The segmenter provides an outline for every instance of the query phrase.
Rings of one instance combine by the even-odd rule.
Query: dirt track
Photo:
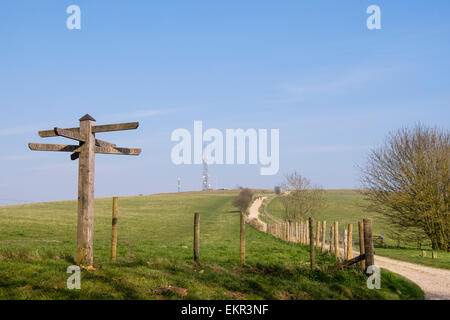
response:
[[[375,255],[375,264],[379,267],[384,268],[407,278],[419,285],[424,292],[426,299],[433,300],[450,300],[450,270],[430,267],[392,259]],[[267,224],[259,220],[259,208],[265,198],[259,198],[254,201],[249,210],[249,219],[257,219],[261,224],[265,225]],[[359,254],[356,251],[355,254]]]

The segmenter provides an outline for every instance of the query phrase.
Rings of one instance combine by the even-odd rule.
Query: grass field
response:
[[[428,252],[425,258],[420,257],[421,250],[415,248],[415,244],[402,244],[400,248],[395,248],[396,242],[389,238],[389,232],[385,222],[380,215],[364,211],[365,202],[362,195],[354,190],[326,190],[326,207],[313,217],[318,220],[326,220],[328,232],[332,222],[338,221],[341,232],[349,223],[353,223],[353,238],[356,245],[358,242],[358,231],[357,222],[365,218],[373,218],[373,231],[375,238],[382,234],[386,237],[382,246],[379,240],[375,242],[376,246],[375,250],[376,254],[394,258],[400,260],[436,267],[450,269],[450,253],[444,252],[439,252],[437,259],[431,259],[431,247],[423,247]],[[279,200],[275,198],[267,205],[267,211],[276,218],[283,218],[283,208]]]
[[[116,262],[109,262],[112,199],[95,199],[95,271],[82,270],[81,290],[68,290],[66,286],[68,266],[72,265],[76,247],[76,201],[57,202],[0,207],[0,299],[423,299],[423,293],[414,283],[387,271],[382,272],[382,290],[369,290],[366,286],[366,277],[353,268],[332,273],[319,270],[313,272],[309,271],[309,255],[307,247],[283,242],[247,226],[247,267],[239,267],[239,215],[230,203],[236,192],[199,192],[119,198],[119,222],[118,257]],[[201,267],[194,267],[192,260],[193,212],[201,212],[201,245],[200,249]],[[319,254],[317,258],[319,269],[323,269],[336,262],[332,256]]]

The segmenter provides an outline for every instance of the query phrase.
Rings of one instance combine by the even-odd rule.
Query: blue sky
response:
[[[176,191],[176,178],[181,176],[183,190],[201,189],[201,165],[172,165],[170,152],[175,143],[170,141],[171,132],[179,127],[193,131],[193,120],[202,120],[204,128],[280,129],[280,170],[276,176],[259,176],[259,165],[214,165],[209,168],[213,188],[242,186],[271,188],[283,180],[283,175],[295,169],[325,188],[354,188],[359,186],[358,165],[363,165],[367,154],[389,131],[418,122],[448,128],[450,104],[450,2],[446,1],[260,1],[84,1],[41,1],[3,0],[0,5],[0,142],[0,205],[13,202],[73,199],[77,197],[77,161],[70,161],[68,153],[34,152],[28,150],[27,142],[54,143],[71,143],[60,138],[41,139],[37,134],[37,130],[78,126],[77,120],[87,112],[100,124],[134,121],[141,122],[138,130],[102,134],[97,137],[125,147],[141,147],[143,151],[140,157],[98,155],[96,159],[96,197],[131,195]],[[373,4],[380,5],[382,30],[371,30],[366,28],[367,7]],[[81,8],[81,30],[68,30],[66,8],[74,3]]]

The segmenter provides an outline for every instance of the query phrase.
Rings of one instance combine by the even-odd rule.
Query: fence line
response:
[[[319,250],[323,252],[327,251],[335,255],[339,261],[344,261],[336,266],[330,268],[337,269],[345,267],[355,263],[360,262],[362,271],[365,271],[367,266],[373,265],[374,261],[373,243],[372,236],[372,223],[371,219],[366,219],[362,222],[358,222],[360,255],[353,259],[353,224],[348,224],[347,228],[343,229],[341,236],[339,233],[339,223],[336,221],[331,224],[329,231],[329,244],[327,248],[326,243],[326,221],[316,221],[314,229],[314,221],[310,218],[305,221],[287,221],[276,223],[264,223],[257,219],[247,220],[246,222],[258,230],[266,233],[274,237],[287,242],[296,243],[310,246],[311,269],[315,268],[314,260],[316,255],[311,251]],[[340,243],[343,245],[341,250]]]

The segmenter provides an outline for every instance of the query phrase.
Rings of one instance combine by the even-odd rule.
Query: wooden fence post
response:
[[[296,230],[297,222],[293,221],[292,222],[292,242],[295,242],[295,240],[297,236]]]
[[[302,218],[300,221],[300,243],[303,244],[304,244],[304,222]]]
[[[351,260],[353,258],[353,254],[352,249],[353,251],[352,244],[353,239],[352,241],[353,226],[352,224],[348,224],[348,228],[347,251],[347,260]]]
[[[316,224],[316,241],[315,245],[318,249],[320,246],[320,235],[321,229],[320,231],[321,225],[320,221],[317,221]]]
[[[292,222],[290,221],[289,220],[287,225],[288,227],[288,242],[291,242],[292,240]]]
[[[241,213],[240,220],[240,262],[241,266],[245,265],[245,220],[244,213]]]
[[[195,213],[194,218],[194,263],[199,264],[200,264],[199,255],[199,247],[200,227],[200,213]]]
[[[334,252],[334,225],[331,225],[330,230],[330,245],[329,250],[330,252]]]
[[[112,221],[112,229],[111,250],[111,261],[115,261],[116,260],[117,242],[117,233],[118,213],[118,197],[113,197]]]
[[[324,221],[326,220],[322,221],[322,240],[321,251],[324,252],[325,250],[325,246],[326,230],[326,221]]]
[[[310,242],[310,224],[309,220],[310,219],[306,220],[306,235],[305,244],[309,244]]]
[[[288,241],[289,241],[289,222],[285,222],[285,232],[286,230],[285,235],[285,240]]]
[[[370,266],[374,265],[374,250],[372,234],[372,219],[365,219],[363,220],[364,228],[364,239],[365,255],[366,269]]]
[[[291,221],[288,221],[287,224],[287,241],[290,242],[291,240]]]
[[[359,239],[360,255],[366,254],[365,253],[364,238],[364,233],[363,222],[361,221],[358,222],[359,234]],[[361,268],[364,273],[365,270],[365,260],[361,260]]]
[[[348,230],[346,229],[344,229],[343,242],[343,256],[344,260],[345,260],[347,256],[348,242],[347,243],[348,237]]]
[[[315,268],[315,253],[314,240],[313,225],[313,218],[311,217],[310,216],[308,221],[309,223],[309,232],[310,238],[309,236],[310,254],[310,260],[311,270],[314,270]]]
[[[335,255],[338,260],[339,258],[339,228],[337,220],[335,223],[334,221],[334,245]]]

